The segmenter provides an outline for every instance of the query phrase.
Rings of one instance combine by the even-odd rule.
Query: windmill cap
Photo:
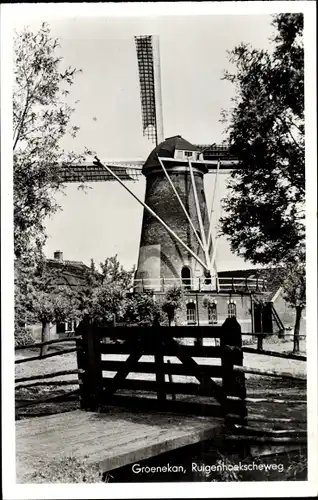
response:
[[[160,166],[158,161],[157,156],[162,157],[174,158],[175,150],[188,151],[196,151],[200,152],[200,149],[183,138],[179,135],[177,135],[166,139],[161,143],[151,152],[146,161],[141,172],[145,175],[149,169],[156,168]]]

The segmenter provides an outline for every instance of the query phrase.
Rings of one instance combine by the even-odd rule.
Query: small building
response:
[[[263,268],[257,268],[253,269],[225,271],[218,273],[221,279],[227,278],[228,279],[233,278],[235,282],[237,278],[258,279],[259,282],[266,281],[266,289],[261,296],[255,295],[254,299],[253,314],[254,318],[253,325],[253,331],[260,332],[261,330],[268,333],[276,333],[282,336],[284,332],[293,330],[295,324],[296,314],[295,310],[284,298],[284,294],[282,284],[277,277],[275,268],[271,270]],[[306,313],[304,309],[300,329],[302,334],[306,334]]]
[[[212,290],[205,280],[201,286],[198,279],[195,285],[189,277],[182,277],[174,281],[161,279],[161,290],[154,290],[155,301],[162,302],[166,291],[172,284],[183,287],[185,294],[182,307],[177,311],[176,318],[177,325],[194,326],[221,325],[227,317],[235,317],[240,324],[243,333],[257,332],[274,333],[282,336],[284,332],[293,329],[295,322],[295,310],[284,300],[282,287],[276,281],[271,279],[271,274],[265,269],[249,269],[241,270],[222,271],[218,273],[218,291]],[[138,291],[151,290],[151,283],[144,279],[142,290],[138,281]],[[301,325],[301,332],[305,334],[305,313]]]

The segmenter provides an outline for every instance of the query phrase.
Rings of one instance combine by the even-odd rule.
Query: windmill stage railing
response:
[[[180,286],[187,290],[202,292],[211,291],[215,291],[215,289],[208,278],[157,278],[136,278],[134,281],[134,290],[139,291],[152,290],[164,292],[173,286]],[[217,290],[220,292],[265,292],[267,289],[267,282],[265,279],[240,277],[221,277],[217,279]]]

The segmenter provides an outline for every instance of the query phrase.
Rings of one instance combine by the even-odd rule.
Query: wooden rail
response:
[[[76,339],[79,337],[77,336],[71,336],[73,337],[68,337],[59,339],[55,339],[44,342],[35,343],[22,346],[15,346],[15,351],[19,350],[23,350],[33,348],[40,347],[48,345],[56,344],[65,342],[76,341]]]
[[[162,370],[165,374],[180,375],[188,376],[189,374],[187,367],[180,363],[171,363],[170,361],[166,363],[163,363]],[[222,367],[215,365],[202,365],[198,364],[198,368],[202,371],[205,371],[210,377],[222,379]],[[153,374],[155,369],[155,362],[139,362],[136,366],[132,368],[131,373],[144,373]],[[123,363],[122,361],[103,361],[102,359],[101,365],[103,371],[117,372],[121,367]]]
[[[41,374],[36,375],[32,376],[16,378],[15,381],[16,383],[21,382],[35,380],[40,379],[53,378],[59,376],[69,375],[81,373],[83,372],[83,370],[77,369],[69,369],[71,370],[66,370],[54,372],[53,373]]]
[[[307,357],[306,356],[298,355],[291,353],[290,354],[282,353],[274,351],[266,350],[260,350],[252,348],[247,347],[243,347],[242,350],[245,353],[258,354],[281,358],[288,359],[303,361],[307,361]]]
[[[49,381],[45,381],[33,382],[25,384],[22,384],[15,386],[15,390],[20,389],[32,387],[43,386],[61,386],[72,385],[76,385],[79,383],[78,379],[71,379],[73,380]]]
[[[275,332],[262,332],[264,333],[258,332],[246,332],[242,333],[242,336],[252,336],[258,338],[256,337],[261,336],[265,338],[265,339],[268,337],[279,336],[279,334]],[[294,335],[294,333],[289,333],[285,331],[284,333],[284,337],[288,336],[293,337]],[[306,334],[300,334],[299,337],[301,338],[305,338],[307,337]]]
[[[52,357],[69,353],[76,352],[77,350],[77,348],[71,348],[73,349],[69,349],[62,351],[51,353],[44,355],[41,356],[41,355],[33,357],[27,358],[20,358],[22,359],[15,360],[15,364],[19,364],[28,362],[33,361],[46,359]]]
[[[58,386],[75,385],[79,384],[79,379],[59,380],[58,381],[46,380],[53,378],[62,376],[76,374],[80,374],[84,371],[80,369],[72,369],[43,374],[39,374],[26,377],[19,377],[15,379],[15,384],[19,384],[15,386],[15,390],[32,387],[47,386]],[[21,383],[26,382],[28,383]]]
[[[18,403],[18,408],[21,408],[37,404],[40,404],[54,402],[60,402],[67,401],[71,399],[77,399],[79,394],[79,389],[77,389],[73,391],[69,391],[65,393],[45,398],[30,400],[22,404]],[[75,398],[71,398],[74,397],[75,395]]]
[[[184,352],[188,355],[192,357],[203,358],[221,358],[221,348],[218,346],[206,346],[190,345],[182,346]],[[129,354],[131,351],[131,347],[128,343],[118,344],[107,344],[101,343],[100,348],[101,354]],[[154,356],[154,350],[153,346],[149,345],[145,345],[143,351],[143,355],[149,355]],[[174,348],[168,345],[165,350],[165,356],[174,356],[175,352]]]
[[[144,334],[148,333],[153,338],[159,334],[164,338],[166,336],[180,339],[187,338],[220,338],[220,326],[197,326],[193,327],[185,326],[172,327],[164,327],[166,326],[154,327],[128,328],[125,326],[118,326],[114,327],[99,327],[93,330],[100,337],[114,339],[131,339],[133,335],[137,333],[133,330],[136,330],[142,334],[142,331],[145,330]]]
[[[261,375],[272,377],[277,377],[294,380],[302,381],[306,381],[306,377],[304,376],[296,376],[286,372],[281,372],[274,370],[266,370],[254,368],[248,368],[241,366],[235,366],[233,370],[239,373],[243,373]]]

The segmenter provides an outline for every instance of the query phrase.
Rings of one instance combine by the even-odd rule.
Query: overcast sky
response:
[[[25,24],[36,30],[44,20],[50,24],[53,35],[60,38],[60,51],[66,65],[82,69],[82,73],[77,77],[71,96],[74,101],[80,100],[72,121],[81,128],[76,140],[67,140],[63,146],[80,151],[85,146],[96,151],[100,159],[136,158],[145,159],[154,146],[142,136],[139,90],[134,35],[151,34],[159,35],[160,41],[164,137],[180,134],[192,143],[217,143],[225,139],[224,126],[220,121],[221,110],[230,107],[233,90],[231,84],[222,80],[223,70],[229,67],[227,52],[243,41],[257,48],[269,48],[269,38],[273,32],[270,15],[230,15],[142,18],[79,17],[57,18],[41,17],[14,22],[18,30]],[[47,226],[49,238],[45,249],[47,256],[51,257],[56,249],[63,251],[65,259],[81,260],[88,264],[91,257],[98,262],[117,253],[121,262],[128,268],[137,263],[143,208],[116,182],[90,184],[92,188],[85,193],[77,190],[77,185],[68,185],[64,195],[59,195],[57,199],[63,210],[49,220]],[[220,239],[216,258],[218,270],[250,267],[250,264],[231,254],[228,242],[224,239]],[[129,187],[143,200],[146,183],[143,178],[136,183],[128,183]],[[206,178],[206,193],[209,204],[212,195],[213,175],[209,174]],[[220,179],[218,201],[225,195],[226,177]]]

